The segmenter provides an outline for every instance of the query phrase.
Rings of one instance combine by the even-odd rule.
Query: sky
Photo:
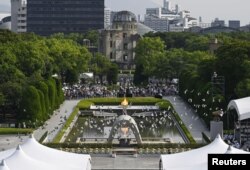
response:
[[[170,0],[173,8],[177,3],[181,8],[183,10],[187,10],[191,12],[191,16],[197,18],[202,17],[203,22],[209,22],[213,21],[216,17],[222,20],[226,20],[226,24],[228,20],[241,20],[241,25],[245,25],[250,23],[250,0]],[[105,0],[105,5],[115,11],[122,10],[128,10],[136,14],[136,15],[140,14],[142,19],[146,8],[155,7],[159,7],[163,6],[163,0]],[[0,0],[0,12],[10,12],[10,0]]]

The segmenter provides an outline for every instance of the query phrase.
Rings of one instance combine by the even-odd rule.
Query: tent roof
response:
[[[64,170],[89,170],[91,167],[90,159],[90,155],[86,155],[80,154],[70,153],[50,148],[42,145],[35,140],[33,136],[23,144],[16,149],[11,149],[0,153],[0,161],[5,160],[7,167],[11,170],[48,170],[53,170],[57,169]],[[3,166],[0,166],[0,170],[2,170]]]
[[[8,166],[6,165],[5,160],[1,160],[3,161],[0,163],[0,170],[9,170]]]
[[[69,169],[75,168],[86,169],[87,165],[86,163],[90,160],[90,155],[76,154],[62,151],[50,148],[40,144],[32,137],[33,138],[29,138],[22,146],[22,147],[26,154],[38,160],[40,160],[45,162],[49,162],[52,164],[59,165],[63,163],[65,164],[65,169],[66,167]]]
[[[238,115],[238,119],[240,120],[244,120],[250,118],[250,97],[245,97],[247,98],[243,98],[235,100],[231,100],[228,105],[228,109],[236,109]]]
[[[14,170],[50,170],[56,169],[56,166],[51,165],[47,163],[36,160],[30,157],[24,153],[21,147],[22,146],[18,146],[14,153],[7,158],[5,160],[6,164],[9,168],[11,170],[13,169]]]
[[[219,153],[226,153],[228,149],[229,145],[228,145],[223,141],[219,135],[218,135],[213,142],[203,147],[189,151],[180,153],[164,155],[161,155],[161,158],[163,169],[175,170],[179,170],[183,169],[188,170],[203,170],[207,169],[207,156],[208,154]],[[231,148],[234,154],[235,153],[244,153],[248,154],[250,153],[235,148]]]

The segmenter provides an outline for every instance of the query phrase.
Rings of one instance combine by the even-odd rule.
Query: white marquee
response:
[[[161,155],[161,159],[162,169],[165,170],[207,170],[207,166],[208,154],[214,154],[218,153],[221,154],[238,153],[242,154],[242,153],[246,154],[250,154],[249,152],[246,152],[232,147],[227,144],[223,141],[219,135],[218,135],[213,142],[203,147],[189,151],[180,153],[173,154]]]
[[[243,98],[235,100],[231,100],[228,105],[228,110],[231,109],[236,109],[238,115],[238,119],[241,120],[249,119],[250,117],[250,97],[245,97],[247,98]]]
[[[15,149],[11,149],[6,151],[0,152],[0,170],[91,170],[91,160],[90,155],[77,154],[61,151],[44,146],[39,143],[32,137],[23,144],[19,146]]]

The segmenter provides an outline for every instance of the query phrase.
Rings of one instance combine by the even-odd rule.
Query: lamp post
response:
[[[220,76],[215,72],[214,72],[211,78],[212,90],[212,97],[213,97],[218,94],[221,94],[225,99],[225,78],[224,76]],[[227,112],[227,129],[229,129],[229,116]],[[216,88],[220,90],[221,91],[217,91],[215,90]]]

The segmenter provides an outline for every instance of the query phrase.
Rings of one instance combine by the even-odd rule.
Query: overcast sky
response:
[[[211,22],[214,18],[218,17],[219,19],[226,20],[241,20],[241,25],[250,24],[250,0],[170,0],[173,8],[175,4],[179,4],[182,10],[189,10],[192,16],[197,18],[201,16],[204,22]],[[105,0],[105,5],[113,10],[129,10],[135,13],[135,14],[139,14],[143,15],[145,12],[145,8],[152,7],[159,7],[163,5],[163,0]],[[10,12],[10,0],[0,0],[0,12]]]

